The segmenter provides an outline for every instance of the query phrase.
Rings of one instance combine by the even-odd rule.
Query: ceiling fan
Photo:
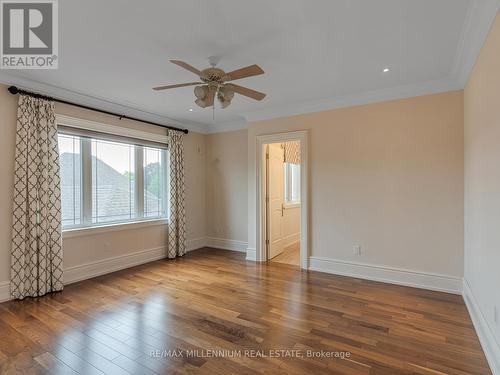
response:
[[[170,89],[188,86],[195,86],[194,91],[196,98],[195,103],[199,106],[203,108],[214,106],[214,99],[216,95],[223,109],[230,105],[235,93],[237,93],[259,101],[265,98],[266,94],[241,86],[227,82],[263,74],[265,72],[257,65],[252,65],[226,73],[222,69],[215,67],[218,61],[218,57],[210,57],[209,60],[211,67],[201,70],[197,69],[185,62],[177,60],[171,60],[169,61],[195,74],[199,77],[200,81],[156,87],[152,88],[155,90],[161,90]]]

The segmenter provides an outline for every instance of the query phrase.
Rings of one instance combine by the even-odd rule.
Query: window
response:
[[[125,222],[147,220],[167,217],[168,205],[168,175],[167,171],[168,153],[166,149],[111,140],[69,134],[59,133],[58,138],[60,156],[62,205],[62,228],[74,228]]]
[[[284,171],[285,169],[284,177],[285,181],[284,185],[285,189],[285,203],[290,204],[295,204],[300,203],[300,165],[286,162],[284,165]]]
[[[137,215],[137,208],[135,196],[135,146],[134,145],[91,139],[92,183],[92,223],[100,223],[126,221],[135,219]]]

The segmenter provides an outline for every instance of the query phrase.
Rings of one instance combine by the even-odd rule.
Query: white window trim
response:
[[[166,225],[168,224],[168,218],[163,218],[155,219],[145,220],[125,222],[114,223],[98,224],[90,226],[70,228],[63,229],[63,239],[105,233],[117,231],[137,229],[147,227]]]
[[[85,183],[85,178],[91,181],[92,175],[84,176],[84,170],[90,172],[92,168],[84,168],[83,163],[91,163],[91,159],[87,160],[82,158],[82,225],[70,226],[62,229],[63,234],[63,238],[68,238],[86,235],[120,230],[133,229],[147,226],[162,225],[168,224],[168,219],[170,214],[168,205],[166,211],[167,217],[151,218],[144,217],[133,219],[129,221],[90,224],[92,212],[92,208],[91,189],[91,183]],[[60,114],[56,114],[56,124],[81,129],[94,131],[121,136],[168,144],[169,137],[165,135],[152,133],[134,129],[73,117]],[[143,206],[135,208],[141,211],[135,213],[143,215],[144,206],[143,197],[138,198],[138,204]],[[82,147],[86,147],[90,148],[90,140],[87,143],[82,141]],[[168,200],[170,186],[166,185],[166,192]],[[135,156],[137,156],[138,149],[143,150],[143,146],[137,146]],[[90,156],[92,152],[88,152],[84,154]],[[165,161],[169,162],[169,153]],[[143,168],[139,174],[143,176]],[[135,163],[137,172],[138,163]],[[135,193],[139,193],[137,187]],[[142,153],[139,158],[142,160]],[[164,175],[168,176],[169,172]]]
[[[56,124],[81,129],[100,132],[115,135],[132,138],[141,139],[149,141],[163,143],[167,144],[169,139],[167,135],[157,134],[149,132],[103,123],[67,116],[66,115],[56,114]]]

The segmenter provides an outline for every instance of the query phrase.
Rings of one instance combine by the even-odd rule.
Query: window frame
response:
[[[169,152],[167,147],[160,155],[165,155],[160,158],[168,170],[164,174],[165,189],[163,199],[165,205],[162,210],[164,215],[153,217],[144,217],[144,168],[143,159],[145,146],[134,145],[135,203],[135,217],[128,220],[121,220],[97,223],[92,223],[92,157],[91,138],[80,137],[81,172],[80,207],[80,224],[63,226],[62,231],[70,233],[74,236],[87,233],[90,229],[92,233],[110,230],[131,229],[148,225],[168,224],[170,191],[169,180]],[[97,122],[56,114],[56,125],[92,131],[134,139],[168,144],[168,137],[164,135]],[[153,149],[153,146],[146,146]]]

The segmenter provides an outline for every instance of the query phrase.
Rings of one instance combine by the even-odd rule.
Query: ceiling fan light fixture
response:
[[[222,109],[227,108],[231,103],[231,101],[229,100],[222,100],[220,101],[221,107]]]
[[[229,92],[229,90],[226,90],[226,87],[221,87],[218,92],[217,94],[217,98],[219,101],[222,109],[223,109],[229,106],[234,95],[234,92]]]
[[[195,104],[201,108],[214,107],[214,99],[218,99],[222,108],[226,108],[230,105],[235,93],[247,97],[251,99],[261,101],[267,94],[228,82],[232,81],[264,74],[264,71],[256,64],[251,65],[225,73],[222,69],[215,67],[219,59],[216,57],[210,57],[210,63],[211,67],[201,70],[195,68],[184,61],[176,60],[169,60],[174,64],[197,75],[200,81],[154,87],[153,89],[158,91],[163,90],[193,86],[196,99]],[[194,109],[188,109],[191,113]]]
[[[222,86],[219,90],[218,94],[221,101],[222,100],[230,101],[233,99],[234,95],[234,91],[230,88],[227,86]]]
[[[205,99],[208,93],[208,86],[204,85],[206,86],[197,86],[194,88],[194,92],[195,96],[199,99]]]
[[[198,106],[202,108],[206,108],[207,106],[207,104],[205,100],[201,99],[196,99],[195,102]]]

